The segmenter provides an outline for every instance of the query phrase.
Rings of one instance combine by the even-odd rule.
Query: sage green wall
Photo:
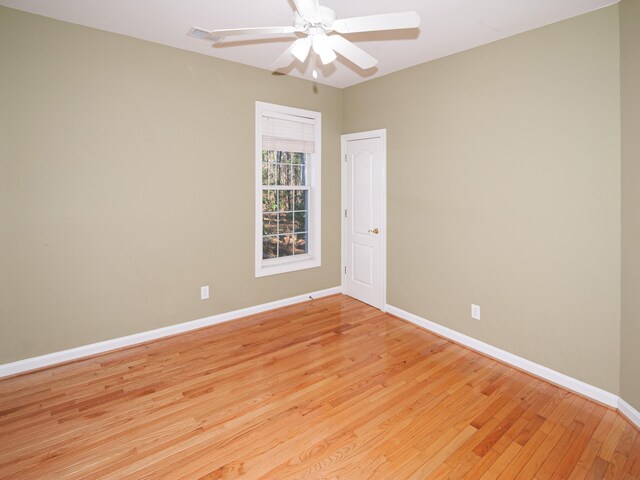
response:
[[[388,303],[617,394],[619,385],[620,332],[620,243],[621,239],[619,22],[617,5],[455,55],[408,69],[344,90],[344,126],[346,132],[388,128]],[[482,321],[470,320],[470,303],[482,306]]]
[[[339,135],[342,131],[341,91],[237,64],[0,7],[0,363],[57,351],[339,285],[340,251]],[[256,99],[323,112],[323,240],[322,268],[254,279],[254,116]],[[199,300],[199,287],[210,284],[212,300]]]
[[[640,412],[640,90],[640,0],[623,0],[620,7],[621,51],[622,147],[622,334],[621,371],[621,397]]]
[[[339,137],[340,133],[388,128],[389,303],[613,392],[640,408],[638,299],[640,218],[638,142],[630,133],[638,130],[638,50],[638,0],[623,0],[620,19],[615,6],[361,84],[342,91],[199,55],[0,7],[0,337],[0,363],[38,355],[199,318],[339,284]],[[323,268],[258,279],[253,278],[253,181],[253,122],[255,99],[323,111]],[[620,178],[620,80],[622,84],[623,185]],[[469,320],[470,302],[482,305],[482,322]],[[199,301],[199,285],[212,286],[212,301]],[[623,306],[621,347],[620,298]]]

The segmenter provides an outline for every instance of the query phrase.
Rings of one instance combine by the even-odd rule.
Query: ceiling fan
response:
[[[274,61],[271,67],[275,70],[287,67],[296,59],[301,62],[305,61],[311,49],[319,56],[322,64],[329,64],[337,58],[336,52],[363,69],[368,69],[377,65],[377,60],[359,47],[340,35],[361,32],[415,28],[419,27],[420,19],[417,13],[413,11],[357,17],[342,19],[337,19],[334,11],[327,7],[319,5],[318,0],[293,0],[296,8],[293,26],[207,30],[193,26],[188,34],[195,38],[212,41],[215,43],[223,41],[225,37],[249,35],[288,34],[303,34],[287,50]]]

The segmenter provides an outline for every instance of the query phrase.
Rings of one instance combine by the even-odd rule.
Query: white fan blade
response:
[[[228,29],[220,29],[211,31],[210,34],[216,37],[220,37],[248,35],[256,35],[279,34],[287,34],[302,31],[298,28],[293,26],[285,26],[281,27],[260,27],[250,28]]]
[[[416,11],[409,11],[405,12],[357,17],[336,20],[332,25],[332,29],[340,33],[351,33],[372,31],[417,28],[420,23],[420,18]]]
[[[193,26],[186,35],[199,39],[209,41],[216,42],[222,39],[213,35],[211,31]]]
[[[306,43],[307,45],[306,49],[308,54],[309,45],[306,38],[302,38],[297,40],[287,49],[272,63],[271,68],[274,71],[284,68],[288,67],[296,58],[292,53],[294,49],[304,47],[302,44]]]
[[[368,69],[373,67],[377,64],[377,60],[366,52],[351,42],[339,35],[332,35],[327,38],[329,38],[330,44],[334,51],[338,53],[363,69]]]
[[[296,7],[299,13],[307,22],[312,23],[320,23],[321,21],[320,13],[318,0],[293,0]]]

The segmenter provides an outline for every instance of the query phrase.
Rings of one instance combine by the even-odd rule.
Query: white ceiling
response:
[[[378,66],[365,72],[342,58],[326,67],[319,68],[317,82],[342,88],[386,74],[588,12],[615,3],[619,0],[342,0],[320,0],[321,4],[332,8],[339,18],[412,10],[417,11],[421,18],[420,30],[405,30],[351,35],[347,37],[379,60]],[[249,41],[245,39],[211,47],[210,43],[186,36],[187,31],[193,25],[208,29],[293,25],[293,7],[292,0],[0,0],[1,5],[57,19],[171,46],[265,69],[288,47],[295,36],[262,37]],[[303,65],[295,65],[287,72],[293,76],[310,79],[316,60],[310,59]]]

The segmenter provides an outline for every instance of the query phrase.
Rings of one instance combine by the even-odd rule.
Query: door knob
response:
[[[369,233],[372,233],[377,235],[378,233],[379,235],[379,229],[377,228],[372,229],[374,230],[368,230]]]

